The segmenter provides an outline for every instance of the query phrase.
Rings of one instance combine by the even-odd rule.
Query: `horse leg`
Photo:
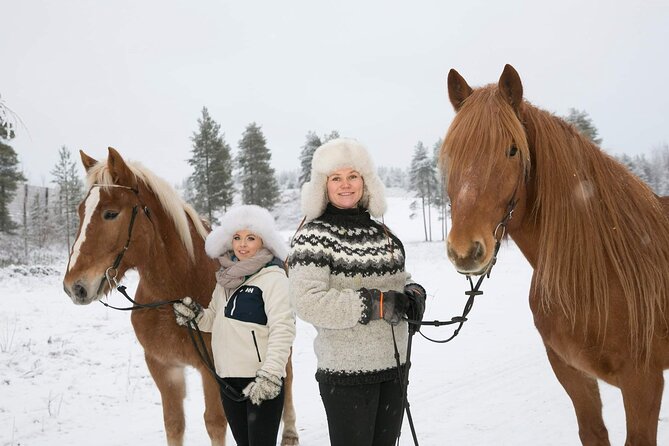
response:
[[[168,446],[183,446],[183,440],[185,425],[183,402],[186,394],[184,368],[165,364],[145,354],[145,361],[156,385],[161,395],[164,423]]]
[[[564,362],[550,347],[546,346],[547,355],[555,375],[572,401],[576,414],[579,430],[579,435],[581,442],[584,446],[610,446],[608,435],[602,416],[602,405],[597,380],[589,376]]]
[[[626,416],[627,436],[625,446],[657,446],[657,432],[659,415],[664,382],[662,371],[652,370],[641,370],[637,369],[621,376],[619,382],[622,393]]]
[[[292,349],[286,367],[286,377],[284,383],[284,405],[282,417],[283,425],[281,444],[283,446],[291,446],[300,444],[296,426],[296,414],[294,406],[292,388],[293,382]]]
[[[201,373],[203,386],[205,407],[204,418],[207,431],[211,440],[212,446],[225,446],[227,425],[227,421],[222,404],[219,385],[213,377],[208,369],[203,368],[198,371]]]

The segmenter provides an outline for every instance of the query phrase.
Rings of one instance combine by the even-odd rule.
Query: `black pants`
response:
[[[253,404],[249,401],[237,402],[230,399],[221,392],[221,397],[225,413],[235,441],[240,446],[276,446],[278,433],[283,409],[284,397],[284,387],[275,399],[263,401],[259,406]],[[254,378],[225,378],[227,383],[240,392],[251,382]]]
[[[403,410],[402,405],[402,390],[398,379],[377,384],[349,386],[319,384],[321,397],[326,411],[331,446],[393,446],[399,435]]]

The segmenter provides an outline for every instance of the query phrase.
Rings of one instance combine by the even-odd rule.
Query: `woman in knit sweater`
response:
[[[283,379],[286,375],[286,366],[295,334],[295,321],[288,294],[288,280],[282,265],[288,250],[276,229],[273,218],[267,210],[257,206],[248,205],[231,209],[224,216],[219,227],[207,237],[205,248],[210,257],[219,259],[222,268],[216,273],[217,283],[209,306],[205,309],[194,301],[174,304],[177,323],[184,325],[194,319],[202,331],[212,332],[212,347],[216,373],[248,400],[242,402],[222,391],[221,396],[226,415],[237,445],[264,446],[275,446],[283,407]]]
[[[302,208],[307,220],[294,237],[288,259],[291,297],[297,316],[315,326],[318,335],[313,343],[318,362],[316,377],[327,416],[330,440],[333,446],[392,446],[398,437],[404,408],[400,373],[404,374],[408,328],[402,317],[409,311],[413,319],[421,319],[424,308],[425,290],[410,280],[410,276],[405,270],[405,252],[401,241],[383,225],[369,216],[382,217],[386,207],[383,186],[364,147],[353,139],[335,139],[319,147],[313,155],[310,181],[302,188]],[[398,371],[394,353],[392,329],[394,329],[402,365]]]

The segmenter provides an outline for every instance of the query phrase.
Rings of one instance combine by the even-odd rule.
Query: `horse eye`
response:
[[[509,157],[512,157],[516,155],[518,150],[516,146],[514,145],[512,145],[508,150],[507,154],[508,154]]]
[[[103,218],[106,220],[111,220],[115,219],[118,215],[119,213],[115,211],[107,210],[103,212]]]

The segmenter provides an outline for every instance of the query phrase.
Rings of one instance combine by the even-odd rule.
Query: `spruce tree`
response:
[[[270,209],[277,203],[279,196],[278,186],[274,170],[270,164],[271,154],[266,145],[266,140],[259,126],[254,122],[247,126],[238,146],[239,150],[236,162],[239,168],[239,182],[242,186],[242,203],[247,204],[253,204]]]
[[[408,169],[397,167],[393,167],[379,166],[377,170],[378,175],[381,180],[387,188],[397,188],[408,189]]]
[[[602,139],[598,137],[598,132],[587,112],[578,110],[570,107],[568,115],[564,119],[571,124],[584,136],[597,145],[601,145]]]
[[[425,237],[425,241],[432,240],[431,225],[431,205],[438,187],[435,169],[431,157],[428,156],[427,150],[423,143],[419,141],[415,148],[410,168],[410,189],[416,193],[415,197],[420,199],[424,226]]]
[[[29,212],[31,225],[28,229],[31,243],[40,248],[44,246],[45,242],[44,231],[44,214],[43,205],[39,190],[33,197]]]
[[[302,147],[299,159],[300,159],[300,168],[301,168],[299,180],[299,187],[310,180],[311,167],[311,163],[315,150],[323,144],[321,140],[314,131],[309,131],[306,136],[306,142]]]
[[[336,130],[334,130],[329,133],[330,134],[325,134],[321,139],[323,143],[323,144],[333,139],[339,138],[340,136],[339,132]]]
[[[636,155],[634,157],[624,154],[614,157],[633,174],[649,186],[658,195],[669,195],[669,146],[665,143],[655,148],[649,161],[644,154]]]
[[[0,94],[0,139],[5,141],[9,141],[15,137],[14,127],[14,123],[18,121],[18,117],[6,104]]]
[[[310,180],[312,158],[315,150],[323,144],[332,139],[339,138],[339,134],[338,131],[334,130],[329,134],[324,135],[323,138],[318,137],[315,132],[309,131],[306,136],[306,141],[301,150],[300,157],[300,168],[299,187]]]
[[[436,179],[436,185],[437,189],[434,195],[434,203],[440,214],[439,219],[441,222],[441,230],[442,240],[445,240],[448,229],[448,223],[447,219],[448,215],[448,204],[449,200],[445,188],[446,187],[445,176],[441,170],[439,164],[439,154],[444,140],[440,139],[434,144],[433,148],[432,163],[434,167]]]
[[[77,167],[79,163],[75,163],[68,148],[64,146],[59,151],[59,160],[51,171],[53,178],[52,182],[58,186],[57,209],[56,215],[59,225],[62,229],[62,234],[68,248],[70,247],[78,226],[77,206],[83,197],[83,184]]]
[[[50,241],[51,234],[56,230],[50,217],[49,198],[49,188],[37,188],[37,192],[33,195],[32,202],[29,209],[29,218],[30,222],[29,233],[29,237],[31,244],[39,248],[45,247]]]
[[[635,156],[633,160],[632,169],[632,173],[636,175],[643,181],[651,187],[653,187],[652,181],[651,168],[651,164],[646,158],[645,154],[641,154]]]
[[[221,209],[225,210],[232,205],[234,192],[232,178],[232,166],[231,151],[220,132],[220,125],[211,118],[206,107],[202,108],[202,116],[198,120],[198,131],[193,134],[192,138],[193,143],[192,156],[187,162],[195,169],[189,179],[188,185],[192,187],[193,199],[193,204],[196,210],[205,216],[212,224],[217,222],[214,213]]]
[[[11,234],[19,226],[12,220],[9,209],[9,205],[13,200],[20,182],[27,181],[20,171],[18,157],[14,149],[7,143],[15,136],[13,128],[8,118],[8,111],[0,99],[0,233]]]
[[[666,142],[655,148],[652,158],[652,168],[654,179],[655,187],[653,188],[656,193],[660,195],[669,195],[669,146]]]

